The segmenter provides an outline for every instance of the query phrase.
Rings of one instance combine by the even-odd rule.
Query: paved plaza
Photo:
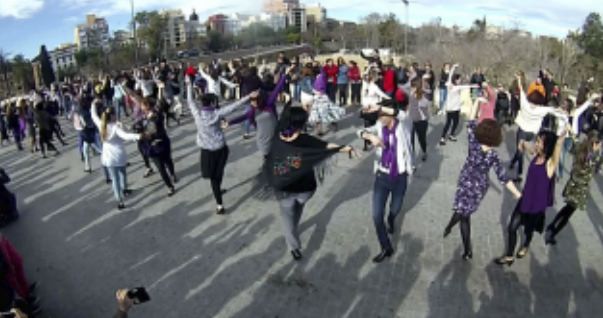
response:
[[[579,317],[600,317],[603,310],[603,178],[599,174],[593,183],[587,211],[577,211],[568,227],[558,236],[558,246],[546,247],[541,236],[535,235],[529,255],[510,267],[500,268],[491,261],[503,253],[506,223],[516,202],[491,173],[492,187],[472,220],[473,260],[467,263],[461,259],[461,242],[457,227],[446,240],[441,234],[449,218],[457,179],[467,151],[466,130],[460,134],[458,143],[436,146],[443,124],[443,117],[432,117],[428,133],[429,159],[418,165],[416,174],[411,179],[394,239],[396,252],[392,258],[376,266],[370,259],[380,251],[371,218],[372,171],[373,153],[362,153],[359,159],[349,160],[347,155],[339,155],[334,169],[309,203],[301,223],[304,260],[293,262],[282,235],[277,201],[265,199],[255,181],[262,161],[253,140],[243,141],[240,127],[230,128],[227,134],[231,153],[224,182],[227,215],[218,217],[208,181],[200,178],[199,151],[195,142],[196,129],[189,115],[180,127],[170,130],[175,164],[180,179],[175,197],[169,198],[158,174],[143,179],[144,166],[134,144],[129,145],[128,183],[135,190],[124,211],[118,211],[109,185],[105,183],[98,156],[93,158],[93,174],[85,174],[77,152],[75,134],[70,125],[63,121],[69,144],[58,158],[45,159],[10,147],[0,148],[0,164],[13,178],[10,188],[17,194],[22,219],[1,230],[23,254],[29,280],[38,281],[44,317],[65,318],[111,317],[116,308],[114,292],[117,288],[147,286],[153,301],[131,309],[131,317],[258,317]],[[362,121],[351,108],[337,133],[328,134],[325,139],[362,148],[362,142],[354,136]],[[515,141],[515,127],[505,131],[505,143],[498,151],[507,163]],[[548,210],[547,219],[564,203],[560,194],[566,179],[557,184],[555,209]]]

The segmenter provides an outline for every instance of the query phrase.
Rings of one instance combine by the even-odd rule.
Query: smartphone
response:
[[[0,312],[0,317],[3,318],[15,318],[16,316],[16,314],[11,312]]]
[[[150,297],[145,288],[143,287],[136,287],[138,288],[130,289],[127,293],[128,298],[132,299],[134,303],[135,304],[139,304],[144,303],[150,301]]]

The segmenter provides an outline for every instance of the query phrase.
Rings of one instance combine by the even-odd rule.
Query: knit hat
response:
[[[317,92],[322,94],[326,94],[327,79],[326,75],[323,69],[321,72],[316,78],[313,89]]]

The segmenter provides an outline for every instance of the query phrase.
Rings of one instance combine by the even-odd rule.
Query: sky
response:
[[[94,13],[107,18],[111,33],[119,29],[127,29],[130,18],[130,0],[0,0],[0,50],[10,56],[23,53],[26,58],[33,58],[38,54],[40,45],[45,44],[49,51],[62,43],[73,42],[74,26],[85,21],[85,14]],[[603,0],[552,0],[544,1],[522,0],[488,0],[478,1],[456,0],[411,0],[409,7],[409,23],[413,26],[418,26],[438,18],[447,26],[457,25],[468,28],[474,20],[485,16],[488,23],[510,28],[516,25],[536,35],[544,35],[562,37],[566,36],[569,30],[579,29],[588,13],[593,12],[603,13]],[[134,0],[135,11],[162,9],[181,9],[188,15],[194,8],[202,20],[216,13],[260,13],[263,0]],[[397,14],[401,22],[405,22],[405,9],[401,0],[370,0],[370,6],[367,6],[367,0],[320,0],[320,4],[327,9],[327,16],[342,20],[358,22],[363,17],[372,12]],[[312,5],[318,2],[301,0],[305,5]]]

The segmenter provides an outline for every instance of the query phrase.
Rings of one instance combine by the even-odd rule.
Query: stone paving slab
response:
[[[231,128],[227,134],[231,152],[224,183],[228,216],[216,216],[209,183],[199,177],[199,149],[195,145],[195,127],[188,117],[183,126],[170,130],[176,169],[180,177],[177,194],[169,199],[157,173],[148,179],[142,178],[143,166],[133,144],[128,146],[131,165],[128,169],[129,184],[136,190],[123,211],[116,210],[110,187],[105,184],[98,157],[93,158],[94,173],[86,175],[74,146],[65,147],[58,158],[45,160],[27,153],[18,153],[11,147],[0,148],[0,165],[6,169],[14,180],[10,186],[17,194],[22,217],[18,222],[1,230],[24,255],[28,277],[38,281],[45,317],[109,317],[115,308],[114,291],[122,287],[147,286],[153,300],[132,310],[131,317],[516,317],[599,317],[603,311],[603,253],[601,247],[603,240],[603,180],[599,175],[592,187],[588,210],[576,212],[569,227],[561,233],[557,247],[545,247],[541,236],[535,236],[529,256],[510,267],[500,268],[490,262],[503,252],[506,223],[515,203],[511,195],[491,176],[492,186],[471,223],[475,258],[470,262],[462,262],[460,236],[457,229],[445,240],[440,236],[449,218],[458,175],[466,155],[466,133],[460,134],[458,143],[436,146],[443,123],[442,117],[433,117],[429,123],[429,161],[420,164],[409,186],[395,239],[396,254],[383,264],[375,265],[370,260],[379,250],[371,219],[372,153],[363,153],[361,158],[351,161],[340,155],[335,169],[308,204],[301,225],[305,259],[298,263],[292,262],[281,233],[277,202],[260,200],[254,179],[261,161],[254,141],[242,141],[240,128]],[[351,113],[341,124],[341,131],[326,136],[326,140],[362,146],[353,134],[362,122]],[[500,149],[501,158],[508,159],[513,147],[514,129],[505,132],[506,143]],[[560,195],[564,180],[557,186],[556,209],[564,203]],[[67,129],[71,146],[75,144],[74,131]]]

